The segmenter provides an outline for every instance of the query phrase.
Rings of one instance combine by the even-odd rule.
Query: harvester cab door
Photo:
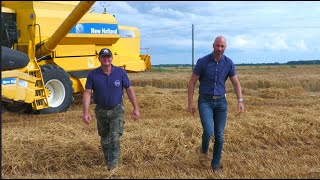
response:
[[[1,46],[4,46],[10,48],[15,44],[13,43],[17,43],[17,28],[16,19],[16,15],[15,11],[5,7],[2,7],[1,18]]]

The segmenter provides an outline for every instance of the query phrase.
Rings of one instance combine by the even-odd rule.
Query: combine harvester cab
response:
[[[68,1],[2,1],[2,28],[4,36],[2,38],[2,51],[8,52],[2,56],[2,63],[7,65],[2,67],[2,98],[5,102],[6,106],[13,105],[13,109],[22,109],[30,112],[44,114],[62,112],[67,111],[71,104],[73,99],[73,93],[83,93],[87,74],[91,70],[100,66],[98,58],[98,52],[103,48],[108,48],[112,50],[114,59],[112,64],[122,67],[129,72],[136,72],[145,71],[151,68],[150,54],[144,55],[140,54],[140,35],[138,29],[134,27],[123,26],[119,26],[114,16],[110,14],[105,14],[89,13],[88,11],[95,1],[80,1],[82,2]]]

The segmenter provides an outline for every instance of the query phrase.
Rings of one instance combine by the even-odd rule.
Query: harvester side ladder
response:
[[[37,110],[47,108],[49,107],[48,100],[46,94],[46,92],[42,76],[40,68],[37,63],[37,65],[36,69],[34,69],[28,72],[29,74],[34,76],[36,77],[35,90],[35,99],[32,103],[32,105],[33,109]]]
[[[28,63],[33,65],[33,68],[29,69],[29,67],[27,70],[29,75],[36,77],[36,81],[34,89],[35,89],[35,99],[32,103],[32,107],[34,110],[38,110],[46,108],[50,107],[49,106],[44,83],[40,67],[36,61],[37,60],[33,58],[29,60],[32,63]],[[29,51],[27,52],[33,52],[32,49],[32,44],[30,41],[29,46]],[[33,57],[30,53],[29,56],[29,57]]]

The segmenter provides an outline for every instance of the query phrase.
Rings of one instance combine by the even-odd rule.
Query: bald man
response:
[[[220,163],[224,139],[224,130],[226,125],[228,105],[226,98],[226,92],[225,83],[228,78],[230,79],[233,85],[235,94],[236,94],[238,103],[238,114],[242,113],[244,110],[243,96],[242,95],[241,86],[237,76],[235,66],[231,59],[224,55],[224,52],[227,46],[226,39],[222,36],[217,36],[213,44],[213,52],[199,59],[198,60],[191,76],[188,86],[188,111],[194,116],[196,110],[193,104],[193,96],[196,83],[199,79],[200,84],[199,89],[198,106],[200,118],[203,130],[202,139],[202,144],[199,152],[206,157],[208,155],[209,143],[213,134],[214,136],[214,142],[212,159],[211,163],[211,167],[214,172],[220,172],[224,169],[221,163]]]

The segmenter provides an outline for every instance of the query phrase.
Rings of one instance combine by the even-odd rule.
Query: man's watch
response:
[[[237,102],[243,102],[244,101],[243,98],[241,98],[237,100],[239,101]]]

